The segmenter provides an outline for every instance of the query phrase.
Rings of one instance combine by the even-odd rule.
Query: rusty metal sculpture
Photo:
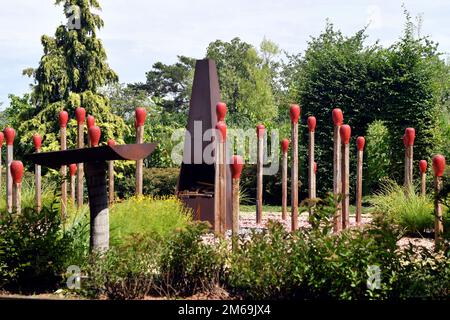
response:
[[[293,104],[290,107],[291,128],[292,154],[291,181],[291,230],[294,231],[298,228],[298,170],[298,123],[301,113],[301,109],[299,105]]]
[[[340,129],[343,123],[343,113],[341,109],[335,108],[332,112],[332,118],[334,125],[334,143],[333,154],[334,152],[333,161],[333,189],[334,197],[336,204],[336,211],[334,215],[333,224],[333,231],[336,232],[340,231],[342,228],[342,210],[341,212],[342,202],[340,198],[342,190],[341,163],[341,142]]]
[[[84,148],[84,125],[86,116],[86,112],[84,108],[78,107],[75,111],[76,118],[77,122],[77,148],[79,149]],[[84,173],[83,163],[77,163],[77,174],[76,178],[77,182],[76,189],[76,198],[77,208],[81,208],[83,204],[83,195],[84,185],[83,181]]]
[[[363,155],[365,143],[365,137],[359,136],[356,141],[357,149],[357,168],[356,191],[356,213],[355,211],[356,219],[356,225],[360,225],[362,221],[362,185],[363,163]]]
[[[52,168],[57,169],[64,165],[69,165],[73,163],[84,163],[85,173],[87,182],[91,221],[91,251],[103,251],[109,248],[109,231],[106,231],[98,237],[93,237],[97,232],[97,228],[109,217],[106,177],[107,168],[106,161],[115,160],[127,160],[134,161],[148,157],[155,150],[156,144],[134,144],[110,146],[97,146],[100,135],[99,128],[93,125],[90,129],[90,138],[91,144],[95,147],[80,149],[72,149],[68,150],[42,153],[35,153],[26,155],[25,159],[29,160],[36,164]]]
[[[340,128],[340,135],[342,144],[341,157],[342,161],[341,166],[341,171],[342,201],[342,229],[345,229],[349,227],[349,145],[351,134],[351,127],[348,125],[342,125]]]
[[[42,186],[41,175],[41,166],[36,164],[35,167],[35,196],[36,208],[37,212],[40,212],[42,208],[42,189],[41,184]],[[37,153],[41,152],[42,140],[41,136],[37,133],[33,135],[33,141],[35,149],[36,154]]]
[[[442,178],[444,174],[446,163],[445,157],[441,155],[437,155],[433,157],[432,165],[434,174],[435,201],[435,247],[436,251],[440,248],[443,241],[443,214],[442,201],[440,197],[438,196],[442,189],[443,185]]]
[[[177,195],[193,212],[195,219],[210,222],[214,230],[218,233],[220,228],[218,206],[219,199],[218,192],[218,164],[213,161],[205,161],[203,155],[207,147],[211,145],[211,141],[203,141],[202,137],[206,137],[208,132],[213,132],[219,119],[223,116],[220,110],[217,106],[220,101],[219,85],[216,67],[214,60],[206,59],[196,61],[194,80],[190,105],[184,151],[177,187]],[[226,191],[223,199],[226,207],[226,229],[230,229],[232,225],[232,194],[231,171],[230,165],[227,163],[225,167]],[[211,158],[216,159],[216,154]]]

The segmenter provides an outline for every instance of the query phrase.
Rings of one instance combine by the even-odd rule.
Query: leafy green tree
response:
[[[67,25],[60,25],[57,29],[54,37],[44,35],[41,41],[44,49],[44,53],[37,68],[24,70],[24,74],[34,78],[35,83],[31,96],[34,107],[31,113],[28,109],[26,119],[17,130],[20,138],[20,146],[24,152],[31,150],[32,146],[31,137],[35,131],[45,136],[43,150],[53,150],[58,149],[59,132],[58,113],[62,110],[67,110],[71,118],[68,127],[68,147],[72,147],[76,144],[75,108],[79,106],[86,108],[87,113],[95,116],[96,122],[102,129],[102,140],[105,141],[109,138],[114,138],[120,142],[129,129],[121,118],[111,113],[108,97],[99,93],[99,88],[118,81],[118,75],[108,66],[106,53],[100,39],[96,37],[97,32],[104,24],[100,16],[92,12],[92,9],[101,9],[97,0],[56,0],[56,5],[64,4],[64,11],[66,18],[70,19],[73,13],[73,7],[80,14],[81,20],[80,28],[71,28]]]
[[[238,38],[234,38],[229,42],[225,42],[218,40],[209,44],[206,56],[215,60],[217,66],[222,98],[222,100],[228,104],[229,112],[227,119],[228,124],[244,127],[256,125],[259,122],[266,122],[270,121],[276,117],[278,112],[272,89],[272,70],[270,67],[268,59],[279,51],[272,43],[266,43],[262,46],[266,51],[265,59],[261,58],[255,48],[251,45],[242,41]]]
[[[332,131],[331,110],[337,106],[344,111],[344,121],[352,127],[352,146],[357,135],[367,134],[367,124],[377,120],[382,120],[388,130],[387,142],[392,153],[389,157],[390,164],[388,176],[402,182],[404,160],[402,136],[406,127],[415,127],[417,135],[415,146],[415,159],[429,159],[440,144],[438,137],[442,134],[439,129],[438,113],[443,112],[438,100],[444,97],[446,91],[437,82],[449,79],[437,52],[437,46],[427,38],[414,38],[414,26],[406,12],[406,24],[404,33],[401,39],[389,48],[383,48],[378,45],[365,46],[364,41],[366,37],[364,29],[349,37],[345,37],[341,32],[335,30],[332,24],[328,23],[324,32],[318,38],[312,38],[304,55],[290,56],[284,73],[287,77],[284,83],[288,90],[288,97],[293,101],[299,101],[303,108],[303,119],[310,115],[316,116],[317,120],[316,141],[321,193],[332,189]],[[303,142],[307,138],[304,129]],[[351,152],[351,162],[355,152]]]
[[[174,114],[180,114],[183,116],[180,121],[186,118],[189,107],[189,103],[194,73],[195,59],[184,56],[178,56],[178,60],[175,64],[167,65],[161,62],[154,63],[152,70],[146,72],[146,82],[142,83],[130,84],[129,87],[134,90],[143,91],[147,93],[151,98],[157,100],[164,111]]]

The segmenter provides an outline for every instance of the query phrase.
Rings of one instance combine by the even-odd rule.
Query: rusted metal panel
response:
[[[194,211],[194,216],[197,220],[208,221],[212,224],[214,230],[218,230],[215,225],[215,201],[217,201],[214,194],[216,179],[216,169],[218,166],[214,163],[206,163],[202,156],[205,149],[212,141],[203,141],[202,138],[207,130],[214,129],[217,123],[216,106],[220,99],[219,83],[215,61],[211,59],[197,60],[191,97],[187,129],[190,134],[186,134],[184,153],[177,186],[177,194],[182,201]],[[229,163],[226,167],[226,204],[227,210],[226,228],[231,230],[232,224],[232,194],[231,171]],[[194,129],[196,120],[197,121],[197,130]],[[201,122],[201,127],[198,126]]]
[[[146,144],[133,144],[109,146],[108,145],[104,146],[79,149],[73,149],[62,151],[29,154],[25,155],[25,159],[31,161],[36,164],[56,169],[60,168],[63,165],[100,161],[115,160],[138,160],[148,157],[155,149],[157,144],[148,143]]]

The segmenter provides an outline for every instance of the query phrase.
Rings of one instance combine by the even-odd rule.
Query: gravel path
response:
[[[256,224],[256,212],[240,212],[240,228],[239,233],[245,237],[250,235],[252,231],[262,231],[267,229],[267,224],[270,220],[275,221],[279,221],[289,231],[291,228],[291,221],[289,213],[287,219],[283,220],[280,212],[263,212],[262,224]],[[397,242],[397,244],[400,248],[407,247],[410,243],[417,247],[425,247],[431,251],[434,247],[434,240],[429,238],[416,238],[404,237]],[[308,221],[308,212],[299,213],[298,222],[299,228],[309,227],[310,225]],[[362,223],[365,224],[369,223],[372,219],[369,213],[366,215],[362,214]],[[203,238],[205,242],[214,242],[214,236],[211,234]],[[350,215],[350,226],[356,226],[355,215]],[[227,238],[231,236],[231,230],[226,233]]]

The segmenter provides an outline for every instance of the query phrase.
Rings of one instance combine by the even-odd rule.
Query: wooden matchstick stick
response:
[[[41,166],[37,164],[35,164],[35,198],[36,212],[40,212],[42,208],[42,192],[41,187],[42,189],[41,174]],[[36,134],[33,135],[33,141],[36,153],[40,153],[42,144],[42,139],[40,135],[36,133]]]
[[[315,187],[316,193],[317,191],[317,164],[318,163],[314,162],[314,169],[313,182]]]
[[[135,109],[135,114],[136,136],[136,143],[141,145],[144,141],[144,125],[146,117],[146,112],[145,108],[139,107]],[[143,195],[143,159],[141,159],[136,161],[136,195]]]
[[[419,168],[421,176],[421,195],[424,196],[426,195],[426,177],[427,165],[427,161],[425,160],[420,160],[419,163]]]
[[[3,132],[0,132],[0,190],[2,186],[2,160],[1,153],[3,145],[4,137],[4,136]]]
[[[342,202],[342,229],[348,228],[350,224],[349,221],[349,145],[351,134],[351,129],[349,125],[342,125],[340,129],[340,134],[342,141]]]
[[[257,192],[256,197],[257,195],[256,204],[256,224],[262,224],[263,204],[263,173],[264,151],[264,134],[265,128],[263,124],[259,124],[256,131],[257,135]]]
[[[316,193],[314,181],[314,169],[315,157],[314,153],[315,143],[315,137],[316,119],[314,116],[310,116],[307,120],[309,131],[308,157],[308,183],[309,197],[310,201],[316,198]],[[312,203],[309,204],[312,205]]]
[[[437,155],[433,157],[433,166],[434,178],[435,200],[435,250],[439,250],[443,241],[443,214],[442,203],[440,197],[438,196],[443,187],[442,178],[445,169],[446,163],[445,157],[441,155]]]
[[[17,160],[12,162],[10,166],[10,169],[13,181],[13,193],[12,191],[13,199],[13,210],[18,214],[22,213],[21,212],[21,186],[23,174],[24,167],[22,162]]]
[[[406,128],[405,133],[407,145],[407,151],[406,155],[408,159],[407,164],[407,177],[408,175],[407,182],[408,180],[407,187],[407,191],[413,184],[413,152],[415,136],[415,129],[413,128]]]
[[[301,111],[300,105],[292,104],[290,108],[291,126],[292,135],[291,139],[292,143],[292,156],[291,179],[291,231],[297,230],[298,226],[298,165],[299,167],[298,158],[298,123]]]
[[[77,165],[75,164],[71,164],[69,165],[70,181],[70,187],[71,193],[70,191],[71,199],[72,203],[75,203],[76,193],[76,181]]]
[[[222,157],[223,149],[220,138],[221,133],[216,126],[215,145],[215,174],[214,195],[215,193],[214,210],[215,213],[214,218],[214,231],[219,234],[224,234],[223,227],[223,214],[222,210],[223,206],[223,199],[226,199],[226,191],[222,190],[223,186],[222,175],[222,168],[219,164],[223,161]],[[225,123],[225,119],[227,111],[227,107],[225,103],[219,101],[216,106],[216,114],[217,124],[219,124],[219,128]],[[199,210],[196,214],[200,214]]]
[[[4,134],[7,146],[6,153],[6,196],[7,212],[12,214],[13,206],[13,194],[12,196],[13,188],[13,182],[10,167],[13,160],[13,147],[15,135],[15,131],[12,127],[8,127],[4,129]]]
[[[114,161],[110,160],[112,161],[108,161],[108,194],[109,204],[115,203],[114,202],[115,198],[114,183]],[[116,143],[113,139],[109,139],[108,141],[108,145],[110,146],[114,146],[117,144]]]
[[[79,107],[75,109],[77,124],[77,148],[84,148],[84,125],[86,114],[85,108]],[[81,208],[83,204],[84,178],[84,168],[83,163],[77,163],[77,172],[76,181],[77,181],[76,188],[76,197],[77,209]]]
[[[232,173],[232,184],[233,182],[232,189],[233,190],[232,197],[233,201],[232,202],[232,247],[234,251],[238,248],[239,222],[240,204],[239,193],[240,177],[242,172],[243,164],[243,160],[241,156],[235,155],[232,158],[232,163],[231,167]]]
[[[363,163],[363,155],[365,143],[365,138],[361,136],[356,139],[357,149],[357,170],[356,193],[356,210],[355,215],[356,225],[360,225],[362,221],[362,185]]]
[[[218,203],[219,213],[218,215],[219,219],[219,233],[224,235],[226,231],[226,159],[225,148],[227,129],[225,122],[220,121],[216,124],[217,136],[218,134],[217,145],[218,156],[219,184],[219,205]]]
[[[332,117],[334,125],[334,136],[333,143],[334,141],[333,153],[334,151],[333,160],[333,190],[335,202],[336,210],[333,220],[333,231],[336,232],[340,231],[342,228],[342,201],[341,196],[342,190],[341,157],[341,142],[340,129],[343,123],[343,114],[341,109],[335,108],[332,112]]]
[[[403,136],[403,142],[405,150],[404,170],[404,184],[405,190],[409,184],[409,178],[408,180],[409,170],[409,164],[408,147],[408,143],[406,134],[404,135]]]
[[[63,165],[60,172],[62,177],[61,190],[61,214],[64,219],[67,214],[67,183],[66,179],[67,171],[67,166]],[[60,145],[61,151],[67,150],[67,143],[66,130],[68,119],[68,114],[66,111],[62,111],[59,113],[60,133]]]
[[[287,219],[287,199],[288,185],[287,187],[288,179],[287,175],[288,165],[288,156],[287,154],[289,146],[289,140],[284,138],[281,142],[282,154],[282,219],[285,220]]]

